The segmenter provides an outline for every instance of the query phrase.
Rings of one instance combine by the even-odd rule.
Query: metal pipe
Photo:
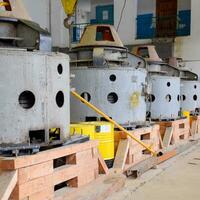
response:
[[[80,96],[77,92],[73,91],[71,91],[71,93],[74,97],[78,99],[87,106],[89,107],[96,112],[102,116],[107,120],[113,124],[118,128],[125,133],[131,138],[142,146],[146,149],[154,155],[152,156],[157,156],[157,153],[153,150],[152,150],[151,146],[148,146],[137,138],[132,134],[130,133],[124,128],[115,121],[113,120],[109,117],[103,112],[93,105]]]
[[[52,35],[52,19],[51,21],[52,17],[52,10],[51,10],[52,8],[52,4],[51,0],[49,0],[49,31]]]

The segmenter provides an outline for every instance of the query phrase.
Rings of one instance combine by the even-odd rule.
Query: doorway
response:
[[[159,37],[174,37],[176,36],[177,20],[177,9],[178,5],[177,0],[156,0],[156,36]]]

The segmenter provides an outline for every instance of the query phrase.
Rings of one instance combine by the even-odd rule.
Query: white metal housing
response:
[[[184,80],[186,81],[181,81],[181,109],[184,111],[196,112],[194,111],[198,108],[200,108],[200,92],[199,94],[200,86],[200,82],[198,81],[188,81]]]
[[[88,101],[96,106],[103,111],[109,116],[121,124],[142,123],[146,122],[146,107],[145,98],[143,94],[144,84],[145,86],[146,71],[143,69],[136,69],[133,67],[120,67],[98,68],[76,67],[71,68],[71,73],[75,75],[75,78],[73,78],[71,84],[76,90],[80,94]],[[87,117],[101,117],[94,112],[89,108],[85,105],[77,100],[73,97],[71,97],[71,121],[74,122],[85,121]]]
[[[61,133],[60,140],[65,140],[69,135],[70,114],[69,103],[69,60],[68,55],[52,53],[30,52],[23,50],[2,48],[4,49],[0,49],[0,72],[1,76],[0,83],[0,125],[1,129],[0,138],[0,144],[4,143],[7,144],[17,144],[26,143],[30,141],[29,135],[31,130],[36,133],[35,137],[37,138],[37,132],[45,131],[44,140],[40,142],[49,143],[49,129],[54,128],[59,128]]]
[[[173,119],[178,118],[180,109],[180,78],[178,77],[165,76],[157,75],[151,75],[151,79],[150,79],[152,90],[149,100],[148,104],[147,109],[150,113],[152,119],[160,120],[165,119]]]

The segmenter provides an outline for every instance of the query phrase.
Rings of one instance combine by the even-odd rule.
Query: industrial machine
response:
[[[0,6],[3,6],[0,15],[0,72],[1,76],[0,83],[0,125],[1,129],[0,140],[0,152],[27,150],[37,149],[41,146],[52,144],[59,144],[64,142],[69,136],[70,131],[69,100],[70,89],[69,84],[69,57],[63,54],[47,52],[51,50],[51,39],[48,33],[30,20],[30,18],[26,13],[21,0],[14,0],[1,3]]]
[[[180,74],[179,69],[168,64],[162,61],[159,57],[156,51],[154,46],[150,45],[146,45],[142,46],[138,46],[133,49],[133,53],[137,55],[142,56],[146,60],[148,64],[147,68],[148,72],[148,82],[151,88],[151,93],[146,100],[147,104],[147,117],[156,120],[166,120],[175,119],[179,117],[180,113],[180,100],[181,102],[180,93]]]
[[[127,126],[139,124],[144,124],[146,120],[146,111],[145,96],[148,90],[147,88],[146,79],[145,61],[140,57],[134,55],[128,52],[128,50],[124,47],[113,26],[107,25],[88,25],[86,28],[80,42],[76,47],[72,49],[70,54],[71,60],[71,73],[75,75],[71,82],[71,86],[85,99],[105,112],[113,119],[118,121],[122,125]],[[71,122],[105,120],[97,114],[73,97],[71,99]]]
[[[51,37],[49,33],[45,30],[41,28],[38,24],[32,21],[30,17],[27,13],[25,9],[21,0],[13,0],[11,1],[6,1],[0,8],[1,8],[0,17],[0,47],[4,47],[25,48],[29,50],[34,50],[34,49],[42,51],[51,51]],[[3,8],[4,10],[1,9]]]
[[[180,71],[181,83],[181,109],[184,113],[185,111],[189,112],[191,115],[195,115],[199,114],[200,110],[200,94],[199,96],[200,81],[198,81],[198,75],[192,72],[191,70],[187,69],[183,63],[183,60],[179,58],[170,58],[169,60],[169,64],[174,66],[178,67]]]

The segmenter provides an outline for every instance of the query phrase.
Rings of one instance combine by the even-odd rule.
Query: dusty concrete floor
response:
[[[131,179],[127,179],[125,187],[121,191],[106,199],[109,200],[169,200],[200,200],[200,145],[194,147],[180,155],[160,165],[157,169],[153,169],[149,171],[136,180]]]

